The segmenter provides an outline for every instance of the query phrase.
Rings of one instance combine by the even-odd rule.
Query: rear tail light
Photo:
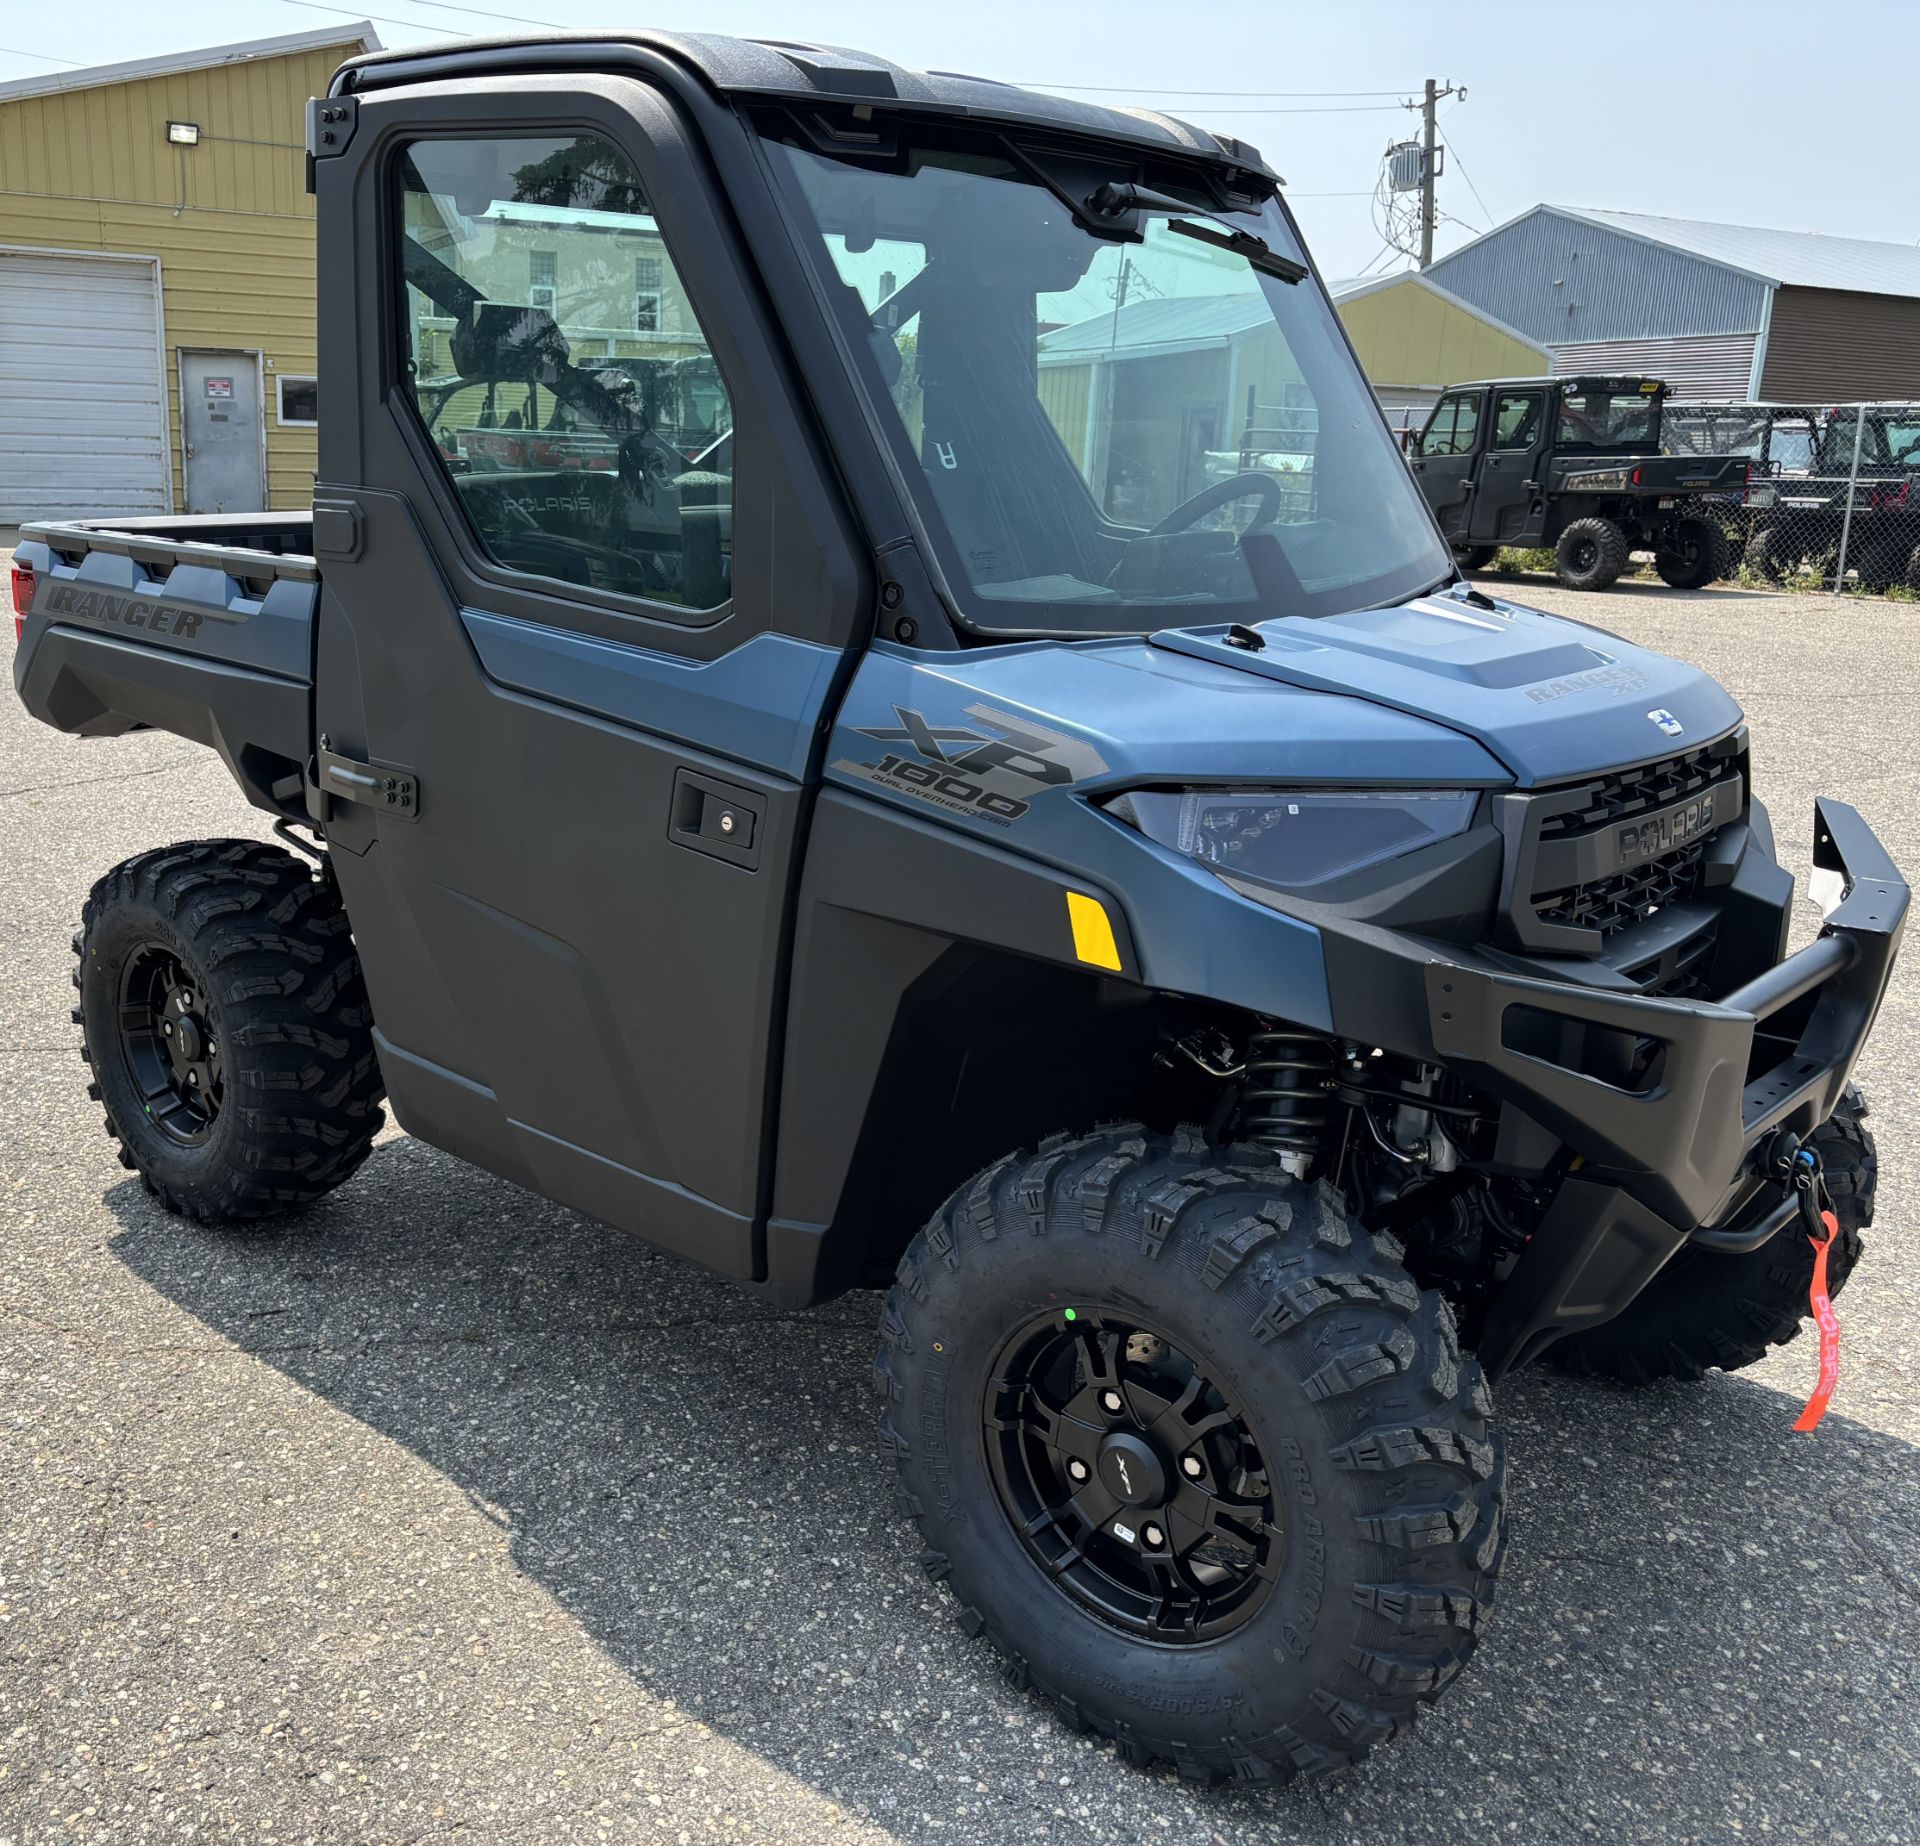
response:
[[[1634,487],[1639,487],[1643,485],[1643,470],[1639,467],[1634,467],[1629,480]]]
[[[35,575],[31,567],[15,562],[11,572],[11,589],[17,645],[23,640],[25,621],[31,606],[35,590]]]

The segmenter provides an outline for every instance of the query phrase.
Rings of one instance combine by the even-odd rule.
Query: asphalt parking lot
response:
[[[1815,1437],[1788,1433],[1813,1376],[1808,1339],[1746,1374],[1634,1394],[1531,1372],[1502,1387],[1517,1523],[1496,1624],[1474,1666],[1409,1739],[1345,1780],[1268,1795],[1201,1792],[1127,1768],[1006,1687],[916,1568],[872,1434],[867,1372],[877,1297],[790,1317],[389,1130],[360,1177],[302,1217],[250,1236],[193,1231],[160,1212],[111,1156],[67,1024],[69,943],[89,883],[120,858],[174,838],[267,832],[210,752],[163,735],[87,743],[39,727],[0,701],[0,1846],[76,1841],[1199,1841],[1915,1839],[1920,1833],[1920,1261],[1915,1245],[1920,955],[1901,969],[1863,1068],[1882,1157],[1881,1215],[1840,1309],[1847,1343],[1836,1409]],[[1728,683],[1755,725],[1755,777],[1794,869],[1804,873],[1814,792],[1852,799],[1911,874],[1920,868],[1920,607],[1650,586],[1579,598],[1536,579],[1499,587],[1699,662]]]

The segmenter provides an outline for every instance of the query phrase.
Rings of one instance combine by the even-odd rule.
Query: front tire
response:
[[[245,840],[194,842],[141,855],[105,874],[86,900],[73,980],[92,1097],[101,1104],[121,1160],[168,1210],[204,1222],[258,1219],[311,1202],[341,1183],[361,1164],[384,1121],[369,1009],[347,919],[332,879],[281,849]]]
[[[963,1187],[911,1244],[886,1304],[876,1371],[902,1508],[919,1523],[924,1569],[951,1588],[966,1630],[992,1640],[1012,1681],[1047,1698],[1070,1726],[1113,1738],[1130,1762],[1166,1761],[1194,1780],[1271,1783],[1348,1766],[1403,1728],[1463,1668],[1487,1622],[1504,1541],[1504,1472],[1481,1368],[1459,1352],[1451,1310],[1411,1281],[1390,1238],[1369,1235],[1328,1188],[1297,1183],[1270,1162],[1222,1164],[1194,1129],[1165,1140],[1126,1126],[1006,1158]]]
[[[1656,572],[1670,587],[1697,590],[1727,575],[1729,548],[1725,532],[1715,521],[1701,516],[1687,516],[1676,521],[1662,533],[1655,557]]]
[[[1756,1363],[1771,1348],[1795,1339],[1807,1314],[1814,1259],[1810,1240],[1793,1223],[1758,1249],[1739,1256],[1685,1249],[1668,1263],[1634,1302],[1614,1320],[1550,1345],[1544,1357],[1561,1371],[1636,1385],[1665,1380],[1699,1380],[1712,1367],[1732,1371]],[[1865,1124],[1868,1108],[1858,1089],[1850,1086],[1831,1119],[1809,1139],[1819,1155],[1839,1232],[1828,1251],[1829,1295],[1838,1297],[1862,1253],[1861,1231],[1873,1222],[1878,1152]]]
[[[1483,571],[1493,564],[1501,547],[1496,545],[1479,544],[1454,547],[1454,554],[1459,567],[1464,571]]]
[[[1598,591],[1611,587],[1627,566],[1629,553],[1625,534],[1617,524],[1605,518],[1593,517],[1572,521],[1563,531],[1555,546],[1555,571],[1560,582],[1571,590]]]

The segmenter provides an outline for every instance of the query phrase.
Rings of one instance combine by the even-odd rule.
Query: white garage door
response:
[[[170,512],[167,439],[156,267],[145,260],[66,256],[0,249],[0,523],[59,516],[104,516]]]

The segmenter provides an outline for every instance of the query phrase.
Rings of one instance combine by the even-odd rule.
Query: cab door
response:
[[[1481,388],[1450,391],[1439,400],[1419,438],[1410,465],[1425,494],[1442,534],[1461,546],[1471,541],[1470,520],[1485,394]]]
[[[571,77],[432,84],[374,93],[339,111],[346,151],[316,162],[321,232],[321,468],[314,536],[322,567],[314,793],[368,978],[379,1053],[396,1116],[413,1134],[736,1276],[760,1274],[774,1027],[784,1002],[787,915],[819,766],[818,744],[867,595],[858,550],[693,133],[665,98],[636,80]]]
[[[1493,392],[1491,418],[1475,483],[1470,529],[1475,544],[1503,545],[1527,543],[1533,505],[1539,495],[1545,442],[1546,398],[1543,388],[1518,388]],[[1531,533],[1537,538],[1537,523]]]

